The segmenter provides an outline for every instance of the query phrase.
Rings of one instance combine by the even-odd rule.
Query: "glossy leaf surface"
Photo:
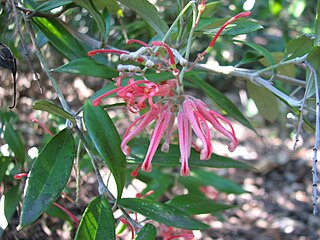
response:
[[[183,211],[187,212],[191,214],[199,214],[214,213],[220,211],[226,210],[235,207],[233,206],[215,202],[206,198],[195,195],[189,194],[186,195],[181,195],[174,198],[168,202],[166,203],[169,205],[177,208]]]
[[[149,223],[146,223],[143,227],[138,233],[135,239],[136,240],[154,240],[156,237],[157,232],[156,227]]]
[[[117,186],[117,195],[118,199],[120,198],[124,187],[126,176],[126,159],[120,147],[121,140],[119,135],[111,119],[107,113],[100,106],[94,107],[90,101],[87,101],[84,106],[84,119],[86,128],[91,139],[99,153],[109,168],[113,175],[115,179]]]
[[[195,229],[207,229],[209,226],[193,218],[188,214],[178,209],[162,203],[153,201],[154,200],[131,198],[125,198],[120,200],[119,204],[123,207],[128,208],[147,217],[151,219],[167,225],[179,228],[188,229],[192,230]]]
[[[115,68],[112,68],[104,65],[90,58],[86,57],[87,58],[81,58],[73,60],[57,68],[53,69],[53,71],[58,72],[62,72],[66,73],[77,74],[87,76],[91,76],[105,78],[113,78],[118,76],[118,73]]]
[[[74,126],[76,125],[76,122],[73,116],[72,115],[61,108],[59,107],[55,104],[46,100],[38,100],[33,103],[33,109],[45,111],[49,113],[63,117],[71,121]]]
[[[115,220],[113,216],[113,213],[106,199],[102,196],[97,196],[90,202],[83,215],[78,229],[74,240],[110,240],[115,239]]]
[[[64,129],[54,136],[41,151],[38,157],[33,164],[28,177],[25,187],[24,198],[20,222],[21,227],[29,225],[37,219],[41,214],[44,211],[57,199],[67,183],[70,175],[75,155],[75,143],[71,131],[68,129]]]
[[[37,17],[32,19],[42,32],[48,39],[55,48],[62,54],[69,59],[76,59],[81,57],[85,57],[87,54],[79,42],[63,25],[59,20],[53,19],[41,18]]]

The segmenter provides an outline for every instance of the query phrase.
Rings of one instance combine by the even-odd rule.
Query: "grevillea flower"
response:
[[[127,44],[136,43],[144,46],[135,52],[128,52],[120,50],[94,50],[87,54],[91,56],[100,53],[107,53],[120,54],[120,59],[124,61],[124,59],[138,60],[138,58],[144,58],[143,64],[148,68],[156,65],[147,65],[146,62],[153,62],[158,46],[166,49],[169,59],[157,59],[164,62],[166,66],[162,67],[162,62],[158,64],[157,70],[166,71],[170,70],[174,78],[159,84],[150,81],[145,78],[144,73],[138,66],[132,65],[118,65],[119,76],[116,81],[116,88],[103,94],[92,102],[94,106],[101,104],[102,99],[113,94],[115,94],[123,100],[127,105],[130,112],[137,113],[149,106],[148,110],[140,116],[129,126],[124,135],[121,144],[121,148],[125,155],[130,155],[130,148],[128,144],[132,139],[138,135],[154,122],[156,122],[151,135],[148,149],[144,161],[132,172],[132,176],[137,176],[140,168],[144,171],[150,172],[152,169],[152,160],[163,138],[164,141],[160,150],[168,153],[173,134],[177,128],[181,162],[181,166],[180,175],[185,176],[190,175],[189,161],[192,146],[200,151],[200,160],[206,160],[210,159],[213,152],[213,147],[211,142],[212,134],[211,126],[217,131],[230,140],[228,147],[229,151],[234,151],[238,143],[232,124],[227,119],[217,112],[212,110],[201,100],[188,95],[183,95],[181,88],[180,81],[176,74],[180,72],[176,65],[175,57],[178,60],[179,64],[184,67],[188,66],[188,61],[183,58],[177,50],[171,48],[165,43],[161,41],[155,41],[151,43],[152,47],[140,40],[130,39]],[[198,58],[193,65],[201,59],[206,53],[210,52],[219,36],[227,25],[239,18],[249,16],[251,12],[244,12],[235,16],[223,24],[204,52],[200,54]],[[206,1],[202,0],[199,6],[199,17],[204,10]],[[201,142],[201,146],[198,148],[193,141],[193,132]],[[142,78],[137,80],[132,76],[138,76]],[[125,85],[123,78],[129,79]]]

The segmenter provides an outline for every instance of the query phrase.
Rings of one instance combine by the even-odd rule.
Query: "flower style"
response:
[[[139,168],[149,173],[152,169],[152,160],[159,146],[162,139],[164,138],[161,151],[168,153],[173,134],[177,129],[181,163],[180,175],[185,176],[189,175],[190,171],[188,163],[191,151],[191,147],[196,146],[192,140],[193,136],[193,132],[202,143],[199,149],[201,160],[209,160],[213,152],[213,147],[211,141],[211,133],[210,124],[217,131],[230,140],[228,147],[230,152],[234,151],[238,144],[234,129],[231,123],[223,116],[217,112],[212,110],[201,100],[188,95],[184,95],[180,88],[179,69],[176,64],[176,58],[180,65],[186,69],[188,65],[188,61],[182,57],[178,51],[170,47],[165,43],[161,41],[154,41],[149,45],[139,40],[131,39],[128,44],[136,43],[143,46],[135,52],[130,52],[119,50],[94,50],[88,53],[89,57],[99,53],[109,53],[120,54],[120,60],[124,61],[129,60],[133,60],[138,62],[148,68],[155,66],[157,70],[164,71],[170,70],[174,78],[160,83],[151,82],[145,78],[143,71],[138,66],[132,65],[118,65],[119,76],[116,81],[116,88],[105,93],[93,101],[94,106],[101,104],[102,99],[114,93],[125,101],[130,112],[137,113],[149,106],[148,111],[141,115],[129,126],[124,135],[121,144],[121,148],[125,155],[130,155],[130,151],[129,142],[155,121],[155,125],[153,131],[150,137],[150,143],[144,161],[132,172],[132,176],[137,176]],[[198,55],[195,63],[200,60],[206,54],[211,51],[217,39],[225,27],[239,18],[249,16],[251,12],[244,12],[235,16],[223,24],[205,51]],[[160,58],[157,54],[157,49],[160,47],[164,48],[168,55],[168,59]],[[200,10],[204,12],[206,0],[203,0],[199,6]],[[123,79],[129,79],[125,85]],[[137,76],[142,77],[136,81]]]

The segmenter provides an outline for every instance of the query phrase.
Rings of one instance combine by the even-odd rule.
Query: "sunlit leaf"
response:
[[[107,113],[100,107],[94,107],[90,101],[87,101],[83,107],[84,113],[84,121],[89,135],[96,148],[114,176],[117,186],[117,198],[120,199],[124,187],[126,176],[126,159],[120,147],[121,140],[119,135],[111,119]]]
[[[66,29],[60,21],[53,18],[46,18],[34,17],[32,19],[42,32],[46,36],[50,42],[58,51],[69,59],[75,59],[87,56],[87,52],[83,48],[76,38]]]
[[[311,49],[313,45],[313,40],[311,36],[303,35],[299,37],[294,39],[291,39],[287,44],[284,56],[284,60],[288,60],[293,59],[297,57],[301,57],[308,53]]]
[[[112,68],[97,62],[93,59],[87,57],[85,58],[81,58],[73,60],[57,68],[53,69],[53,71],[58,72],[62,72],[66,73],[77,74],[87,76],[91,76],[105,78],[113,78],[118,76],[118,73],[115,68]]]
[[[128,208],[135,212],[139,213],[151,219],[170,226],[180,228],[193,230],[196,229],[200,230],[209,228],[209,226],[193,218],[188,214],[178,209],[165,204],[147,199],[125,198],[120,200],[119,204],[123,207]]]
[[[97,196],[90,202],[83,215],[78,229],[74,240],[99,240],[103,239],[108,240],[115,239],[115,220],[111,209],[106,199],[102,196]]]
[[[168,27],[166,23],[160,16],[157,10],[153,4],[146,0],[134,0],[136,1],[128,0],[119,0],[119,2],[126,6],[130,9],[136,12],[141,17],[159,34],[163,36],[165,35],[168,29]]]
[[[68,129],[64,129],[54,136],[47,145],[43,148],[38,157],[33,164],[28,177],[25,188],[23,205],[21,214],[20,225],[24,227],[34,222],[41,214],[44,211],[57,199],[67,183],[70,175],[75,155],[75,143],[71,131]]]
[[[259,86],[248,81],[247,84],[247,88],[249,96],[253,99],[259,111],[259,113],[261,113],[264,118],[271,122],[275,121],[279,116],[280,115],[279,104],[277,99],[275,95],[273,95],[270,91],[265,88]]]
[[[258,23],[249,19],[239,19],[233,24],[231,24],[223,31],[221,35],[228,36],[233,36],[250,33],[258,30],[263,29],[263,27]],[[210,34],[215,35],[218,31],[223,23],[227,21],[227,19],[222,19],[224,20],[219,19],[214,25],[217,25],[215,24],[219,23],[219,26],[216,28],[211,29],[204,32],[206,34]],[[206,29],[209,27],[207,26],[204,28]],[[211,26],[214,24],[210,24]],[[221,22],[221,26],[220,24]]]
[[[33,103],[33,109],[38,110],[45,111],[49,113],[63,117],[69,120],[73,125],[74,126],[76,125],[76,121],[74,117],[72,115],[61,108],[59,107],[55,104],[46,100],[38,100]]]

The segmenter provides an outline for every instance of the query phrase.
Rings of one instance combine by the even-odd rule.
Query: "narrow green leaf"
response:
[[[50,205],[45,211],[46,214],[52,217],[54,217],[62,220],[67,221],[71,224],[75,223],[73,221],[67,213],[55,205]]]
[[[166,203],[169,205],[177,208],[181,210],[182,211],[187,212],[190,214],[200,214],[213,213],[226,210],[235,207],[233,206],[215,202],[206,198],[191,194],[187,194],[185,195],[181,195],[174,198],[168,202]]]
[[[73,0],[73,2],[74,2],[80,6],[88,11],[98,25],[98,28],[101,34],[101,38],[103,36],[105,36],[105,32],[106,28],[103,16],[102,15],[98,10],[95,4],[92,0]]]
[[[0,217],[1,221],[0,226],[0,239],[8,225],[11,219],[15,212],[20,200],[22,192],[22,191],[18,184],[17,186],[12,187],[5,193],[1,196],[0,203]]]
[[[69,120],[70,120],[74,127],[76,125],[76,121],[72,115],[61,108],[59,107],[55,104],[46,100],[38,100],[33,103],[33,109],[38,110],[45,111],[49,113],[63,117]]]
[[[156,227],[149,223],[146,223],[143,227],[138,233],[135,239],[136,240],[154,240],[156,237],[157,232]]]
[[[193,178],[197,181],[203,185],[215,187],[218,191],[227,193],[240,194],[245,193],[245,192],[242,187],[230,180],[223,177],[219,176],[215,173],[202,170],[192,170],[190,175]]]
[[[83,109],[84,113],[84,121],[89,135],[96,148],[114,176],[117,186],[117,198],[120,199],[121,197],[125,182],[126,176],[126,159],[120,147],[121,141],[120,137],[111,119],[107,113],[100,107],[94,107],[90,101],[87,101],[84,105]]]
[[[128,208],[147,217],[151,219],[170,226],[180,228],[194,230],[196,229],[199,230],[207,229],[209,226],[193,218],[188,214],[178,209],[162,203],[146,199],[128,198],[124,198],[119,201],[119,205],[123,207]]]
[[[161,18],[157,10],[153,4],[146,0],[137,0],[133,1],[129,0],[119,0],[119,2],[126,6],[130,9],[134,11],[148,23],[159,35],[164,36],[169,28],[165,21]]]
[[[82,57],[86,57],[87,53],[82,46],[78,41],[63,25],[60,21],[53,18],[49,19],[36,17],[32,19],[42,32],[48,39],[55,48],[62,54],[69,59],[76,59]]]
[[[174,180],[173,178],[169,178],[167,174],[162,174],[155,178],[150,182],[147,185],[147,186],[141,193],[142,196],[153,189],[154,193],[147,197],[149,199],[153,199],[154,200],[160,198],[169,188],[171,186],[174,184]]]
[[[306,35],[302,35],[297,38],[293,39],[290,40],[287,44],[284,57],[284,58],[282,59],[287,60],[293,59],[297,57],[301,57],[308,53],[311,49],[313,45],[313,40],[311,37],[311,36]]]
[[[56,8],[64,6],[68,4],[72,3],[72,0],[50,0],[43,3],[37,7],[36,7],[34,11],[37,12],[44,12],[49,11]]]
[[[5,157],[0,155],[0,181],[1,183],[5,175],[5,173],[7,170],[9,163],[12,161],[10,157]]]
[[[107,0],[109,1],[101,0],[94,0],[95,3],[99,10],[100,9],[107,8],[110,13],[116,15],[120,10],[121,12],[121,7],[120,9],[119,5],[116,0]]]
[[[192,80],[192,82],[205,92],[207,96],[229,115],[247,127],[255,132],[254,128],[251,124],[245,117],[238,109],[225,95],[221,93],[212,86],[203,80],[203,79],[196,75],[193,75]]]
[[[250,42],[242,40],[236,39],[238,40],[234,39],[232,40],[235,42],[239,42],[244,44],[250,47],[262,55],[267,59],[270,64],[270,65],[274,65],[275,63],[275,62],[271,54],[268,50],[261,46],[257,44]]]
[[[189,167],[199,167],[222,168],[239,168],[248,169],[252,167],[244,163],[223,156],[217,155],[213,153],[210,159],[205,161],[200,160],[200,154],[193,149],[192,148],[189,160]],[[152,163],[167,166],[180,166],[179,158],[180,154],[179,146],[171,144],[169,152],[167,153],[162,152],[160,149],[157,150],[155,155],[153,158]],[[130,156],[127,160],[128,164],[129,163],[141,164],[143,161],[148,148],[147,142],[132,140],[129,144],[131,148],[131,152]]]
[[[24,198],[20,222],[21,227],[29,225],[37,219],[41,214],[44,211],[57,199],[67,183],[70,175],[75,154],[75,143],[71,131],[68,129],[64,129],[54,136],[47,145],[43,148],[38,157],[33,164],[28,177],[25,188]]]
[[[238,19],[234,24],[230,24],[222,33],[221,35],[226,36],[234,36],[243,34],[247,34],[264,28],[258,23],[249,19],[245,19],[247,18],[243,19]],[[217,22],[222,24],[219,27],[205,31],[204,34],[206,34],[215,35],[218,31],[223,23],[228,20],[227,19],[219,20]]]
[[[279,105],[278,101],[275,95],[273,95],[270,91],[265,88],[256,85],[248,81],[247,84],[247,88],[249,96],[253,99],[259,111],[264,118],[271,122],[273,122],[278,118],[280,114]]]
[[[83,215],[78,229],[74,240],[110,240],[115,239],[115,220],[111,209],[106,199],[102,196],[97,196],[90,202]]]
[[[9,146],[10,149],[14,152],[15,156],[15,157],[19,162],[22,166],[25,160],[25,153],[24,144],[21,138],[19,133],[13,128],[11,124],[6,124],[5,126],[4,135],[4,139]]]
[[[201,17],[204,18],[208,18],[213,16],[218,9],[218,8],[221,4],[222,0],[218,1],[212,2],[209,3],[206,3],[206,7],[204,12],[202,13]]]
[[[53,69],[53,71],[60,72],[75,74],[77,74],[87,76],[91,76],[105,78],[113,78],[118,76],[118,72],[113,68],[104,65],[100,63],[99,63],[93,59],[87,57],[85,58],[81,58],[73,60],[57,68]]]

